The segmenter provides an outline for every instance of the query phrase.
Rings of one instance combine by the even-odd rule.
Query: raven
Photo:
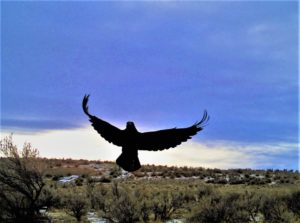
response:
[[[187,141],[192,136],[196,135],[198,131],[201,131],[209,119],[207,112],[205,110],[201,121],[197,122],[193,125],[189,127],[185,128],[175,128],[156,131],[150,132],[146,132],[142,133],[137,130],[133,122],[127,122],[126,128],[122,130],[99,118],[90,114],[87,106],[89,95],[85,95],[83,99],[82,105],[84,113],[88,116],[92,125],[97,132],[106,140],[114,145],[122,147],[122,151],[121,155],[117,158],[116,163],[126,171],[134,171],[138,170],[141,166],[138,157],[138,150],[146,150],[155,151],[167,149],[175,147],[183,142]]]

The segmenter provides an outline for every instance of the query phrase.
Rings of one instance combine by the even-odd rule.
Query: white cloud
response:
[[[229,150],[223,147],[215,146],[207,146],[203,144],[191,141],[183,144],[174,149],[166,150],[158,153],[144,152],[140,152],[141,155],[140,158],[145,163],[152,163],[164,165],[168,165],[189,166],[196,167],[219,168],[225,169],[230,168],[255,168],[255,161],[251,159],[251,155],[247,155],[240,151]]]
[[[191,140],[175,148],[158,152],[144,151],[139,151],[139,157],[142,164],[149,164],[170,165],[215,168],[220,168],[224,169],[233,168],[262,168],[271,167],[281,154],[297,154],[298,148],[298,144],[287,143],[261,144],[249,144],[226,141],[214,141],[202,143]],[[121,154],[122,149],[107,142],[94,131],[91,126],[79,129],[59,130],[33,134],[21,133],[14,133],[13,140],[20,148],[25,141],[32,143],[33,146],[39,150],[42,157],[85,159],[96,160],[109,160],[114,161]],[[9,134],[8,132],[3,132],[2,137]],[[281,167],[284,168],[285,161],[282,161]],[[289,164],[288,159],[285,164]]]
[[[120,153],[120,149],[105,141],[91,128],[93,127],[84,128],[64,130],[57,130],[31,134],[19,132],[13,134],[13,139],[16,144],[21,147],[25,141],[32,143],[32,145],[40,151],[40,155],[44,157],[63,158],[87,159],[102,160],[113,160]],[[4,136],[9,134],[9,132],[4,132],[3,135]]]

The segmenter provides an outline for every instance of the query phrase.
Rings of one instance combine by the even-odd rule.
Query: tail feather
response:
[[[125,170],[131,172],[138,170],[141,167],[140,162],[137,155],[124,152],[122,152],[120,156],[117,158],[116,163]]]

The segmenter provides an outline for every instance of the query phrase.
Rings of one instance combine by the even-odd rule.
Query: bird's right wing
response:
[[[98,118],[97,117],[90,114],[89,114],[88,110],[88,106],[87,106],[89,95],[85,95],[83,99],[82,106],[84,111],[87,116],[89,116],[90,120],[91,123],[94,128],[103,138],[109,142],[114,144],[118,146],[122,146],[124,139],[123,141],[124,136],[123,131],[107,122]]]
[[[154,151],[167,149],[176,147],[178,145],[186,141],[203,129],[204,125],[206,124],[209,119],[209,117],[206,111],[205,110],[202,120],[189,127],[185,128],[177,128],[161,130],[158,131],[141,133],[138,139],[138,141],[137,145],[139,150],[150,150]]]

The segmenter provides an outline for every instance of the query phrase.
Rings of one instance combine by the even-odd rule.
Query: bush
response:
[[[19,222],[39,222],[42,216],[39,211],[43,206],[50,207],[53,205],[54,201],[52,194],[46,187],[43,178],[43,173],[44,167],[41,163],[38,157],[38,150],[32,148],[31,143],[24,143],[23,149],[20,152],[17,147],[13,143],[11,135],[0,141],[0,152],[3,156],[0,160],[0,198],[1,196],[0,205],[0,221]]]
[[[75,180],[75,185],[78,186],[82,186],[84,181],[84,179],[80,177]]]
[[[135,210],[137,210],[137,205],[134,199],[127,193],[121,193],[123,194],[119,197],[114,197],[117,199],[114,199],[112,208],[112,212],[115,219],[116,218],[118,222],[126,223],[130,223],[139,222],[139,213]]]
[[[110,173],[110,175],[112,178],[116,178],[121,175],[121,171],[120,166],[119,168],[116,164]]]
[[[235,193],[231,193],[223,196],[217,193],[215,193],[210,196],[206,196],[201,199],[198,205],[198,210],[188,218],[188,222],[203,223],[209,222],[210,223],[220,223],[224,222],[229,223],[245,223],[250,221],[248,213],[244,210],[244,206],[240,202],[240,194]]]
[[[246,191],[241,197],[245,211],[247,211],[248,214],[252,222],[256,222],[256,221],[259,217],[260,210],[261,206],[262,196],[253,192],[250,192]]]
[[[74,188],[72,190],[68,191],[69,192],[65,195],[64,196],[64,200],[63,202],[65,207],[68,214],[74,217],[75,217],[78,222],[81,221],[82,217],[87,213],[88,207],[88,201],[86,197],[86,193],[83,192]]]
[[[182,206],[184,200],[182,194],[172,193],[164,192],[166,193],[162,193],[159,198],[152,203],[152,209],[154,213],[154,220],[160,219],[162,221],[170,219],[171,215],[180,207]]]
[[[104,183],[111,183],[111,179],[107,177],[104,176],[100,178],[99,181],[99,182]]]
[[[299,217],[300,217],[300,191],[295,191],[297,192],[293,192],[289,197],[288,195],[287,202],[288,208],[296,215]]]
[[[285,201],[285,197],[278,195],[272,194],[268,196],[265,196],[261,210],[264,216],[264,222],[269,223],[283,223],[281,222],[288,223],[293,223],[297,222],[296,218],[288,209],[287,205]]]
[[[140,222],[139,220],[140,212],[141,208],[139,208],[137,200],[126,188],[121,188],[118,183],[114,182],[111,186],[110,190],[106,189],[105,185],[98,185],[98,187],[89,187],[88,193],[91,200],[91,203],[94,208],[102,211],[102,217],[109,220],[111,222],[118,222],[129,223]],[[143,209],[144,213],[145,220],[147,217],[145,213],[145,209]]]
[[[52,177],[53,182],[54,181],[58,181],[61,177],[64,177],[61,175],[56,175]]]

